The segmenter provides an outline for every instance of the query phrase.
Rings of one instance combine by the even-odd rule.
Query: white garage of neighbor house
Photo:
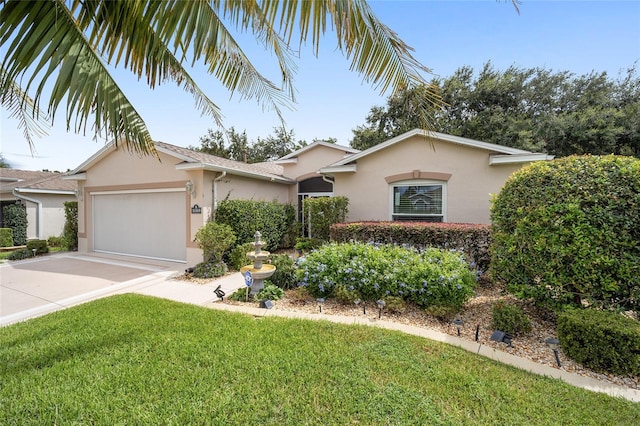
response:
[[[445,222],[488,223],[491,194],[498,193],[505,182],[514,171],[531,162],[549,160],[551,156],[433,132],[415,130],[363,151],[321,141],[317,141],[273,162],[250,164],[225,159],[156,141],[157,157],[135,155],[110,143],[64,178],[78,182],[79,252],[93,251],[177,261],[193,265],[202,261],[202,252],[193,240],[196,232],[209,220],[219,201],[226,199],[247,199],[290,203],[300,211],[303,199],[309,197],[344,196],[349,199],[348,221],[420,220]]]
[[[45,240],[53,236],[62,236],[65,220],[64,202],[76,201],[76,182],[63,180],[63,174],[51,172],[21,170],[6,168],[0,168],[0,226],[5,226],[2,217],[2,206],[19,203],[25,205],[27,214],[27,239],[41,239]]]

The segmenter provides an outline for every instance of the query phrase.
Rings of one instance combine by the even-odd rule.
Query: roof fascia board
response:
[[[163,153],[177,158],[188,163],[192,163],[195,161],[194,158],[183,155],[175,151],[168,149],[167,149],[156,144],[156,150]]]
[[[275,161],[285,160],[296,157],[301,154],[309,150],[318,146],[322,146],[335,149],[353,154],[360,152],[359,150],[353,148],[331,143],[323,141],[316,141],[311,144],[301,148],[280,158]]]
[[[352,164],[348,165],[342,165],[330,166],[322,168],[317,172],[323,174],[333,173],[356,172],[357,172],[357,165],[355,164]]]
[[[297,158],[290,158],[286,159],[282,159],[274,160],[273,162],[276,164],[297,164],[298,160]]]
[[[15,191],[19,193],[43,194],[48,194],[69,195],[75,195],[75,191],[69,190],[56,190],[38,189],[34,189],[26,187],[19,188],[15,188]]]
[[[82,172],[80,173],[72,174],[64,176],[60,179],[65,180],[77,180],[75,181],[85,180],[87,179],[87,175],[86,172]]]
[[[554,156],[542,153],[533,153],[529,154],[502,155],[491,155],[489,161],[489,165],[512,164],[524,163],[528,162],[543,161],[553,160]]]
[[[226,172],[230,174],[262,180],[287,184],[291,184],[296,183],[296,181],[286,178],[245,171],[221,166],[217,166],[209,164],[199,163],[183,163],[176,165],[176,170],[201,170],[219,172]]]
[[[80,165],[68,174],[73,175],[79,174],[79,172],[83,171],[89,168],[97,162],[103,157],[109,153],[115,150],[115,142],[112,141],[103,147],[86,160]]]

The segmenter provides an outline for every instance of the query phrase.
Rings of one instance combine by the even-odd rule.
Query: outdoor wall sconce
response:
[[[379,300],[376,302],[379,310],[379,314],[378,319],[382,318],[381,317],[381,314],[383,309],[385,305],[385,301],[383,300]]]
[[[559,356],[558,348],[559,344],[559,340],[555,338],[549,338],[545,340],[545,343],[551,348],[554,353],[554,354],[558,367],[561,367],[561,362]]]
[[[507,344],[508,348],[512,346],[512,337],[511,335],[499,330],[495,330],[492,335],[491,334],[490,340]]]
[[[186,188],[187,192],[191,195],[192,198],[195,197],[195,190],[194,185],[190,180],[186,182]]]
[[[452,321],[452,322],[457,328],[457,336],[461,336],[461,334],[460,327],[465,323],[459,318],[457,318]]]
[[[318,305],[319,309],[319,312],[322,313],[322,307],[325,302],[325,298],[317,298],[316,301]]]

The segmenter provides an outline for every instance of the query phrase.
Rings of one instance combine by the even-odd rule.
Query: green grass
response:
[[[640,405],[569,386],[559,381],[532,375],[447,345],[395,332],[368,327],[276,318],[255,319],[250,316],[217,311],[144,296],[122,295],[100,300],[0,329],[0,424],[151,424],[235,424],[239,425],[366,424],[446,424],[526,424],[625,425],[638,424]]]

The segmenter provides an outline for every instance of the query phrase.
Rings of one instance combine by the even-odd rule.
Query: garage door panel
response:
[[[94,239],[94,250],[163,259],[186,261],[186,214],[184,192],[152,192],[150,193],[126,193],[93,195]]]

